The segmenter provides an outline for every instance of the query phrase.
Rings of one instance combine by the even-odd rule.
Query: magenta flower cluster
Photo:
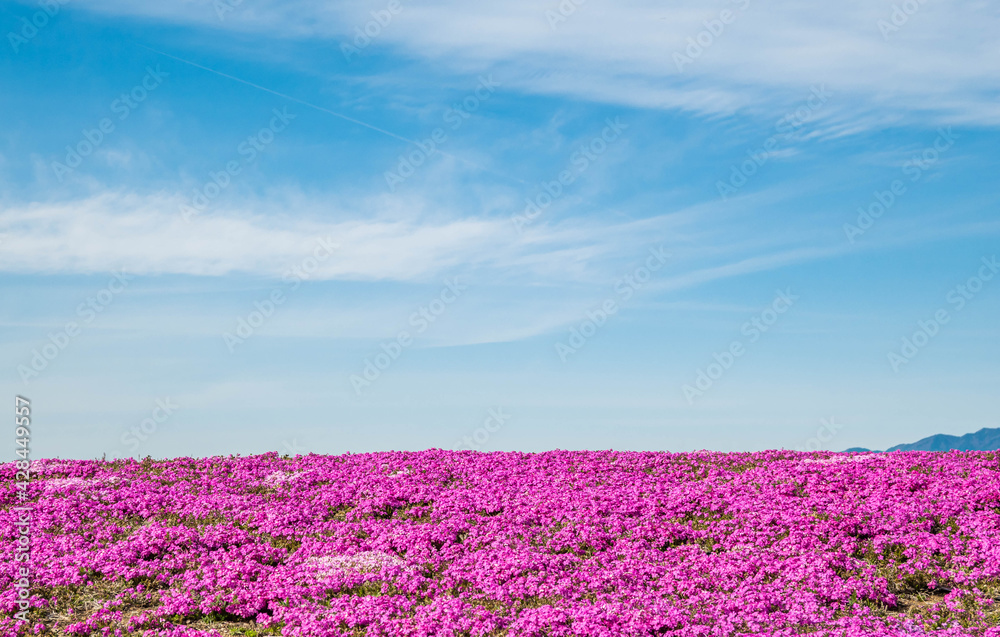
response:
[[[14,547],[18,506],[12,462],[0,468],[0,549],[5,565],[0,574],[0,635],[219,635],[212,622],[257,634],[300,636],[620,636],[967,635],[1000,636],[996,599],[1000,593],[1000,459],[993,453],[806,454],[784,451],[734,454],[613,452],[483,453],[433,450],[336,456],[260,456],[115,463],[49,460],[34,462],[29,502],[32,512],[30,621],[16,621]]]

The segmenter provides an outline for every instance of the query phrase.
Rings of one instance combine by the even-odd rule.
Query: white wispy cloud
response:
[[[762,226],[759,211],[779,204],[795,191],[764,191],[721,202],[716,200],[637,219],[592,217],[540,220],[517,233],[509,216],[479,213],[465,208],[451,210],[448,203],[420,198],[372,197],[346,203],[297,195],[249,200],[244,204],[185,219],[180,211],[186,199],[180,194],[103,191],[77,199],[0,205],[0,271],[15,273],[96,273],[123,268],[135,274],[175,274],[213,277],[236,273],[275,279],[304,262],[323,241],[337,245],[332,255],[318,260],[312,279],[428,282],[451,270],[478,271],[492,283],[528,282],[532,285],[604,285],[651,246],[662,245],[674,256],[670,276],[655,285],[665,290],[862,250],[874,250],[941,237],[946,218],[883,219],[886,237],[867,237],[862,246],[852,246],[843,237],[842,224],[853,220],[853,211],[827,211],[825,228],[815,228],[816,219],[776,219]],[[984,232],[984,226],[965,223],[947,228],[947,237]]]
[[[492,272],[494,279],[514,279],[528,275],[539,284],[584,281],[600,278],[601,264],[648,244],[655,221],[612,223],[590,220],[554,225],[541,222],[519,235],[508,216],[488,216],[464,209],[452,211],[445,205],[413,198],[370,197],[346,204],[297,196],[249,199],[243,204],[185,218],[181,211],[185,198],[180,194],[146,194],[107,190],[79,198],[55,201],[12,204],[0,208],[0,235],[5,240],[0,255],[0,271],[15,273],[91,273],[122,269],[137,274],[176,274],[202,276],[241,274],[277,278],[310,257],[323,241],[337,245],[331,256],[318,259],[309,277],[316,280],[427,281],[456,268]],[[666,215],[661,220],[664,228],[672,224]]]
[[[139,275],[172,274],[217,277],[236,273],[276,279],[310,257],[322,241],[337,245],[331,256],[316,260],[312,280],[397,281],[423,283],[457,271],[472,273],[490,285],[574,286],[581,290],[606,285],[628,270],[654,246],[663,246],[676,256],[670,276],[684,276],[684,285],[783,265],[791,254],[794,260],[824,256],[826,252],[796,252],[795,237],[779,231],[748,235],[744,226],[752,221],[744,208],[759,198],[745,197],[725,206],[716,201],[638,219],[592,217],[539,220],[519,233],[508,215],[483,214],[425,198],[372,197],[350,202],[334,202],[297,195],[265,199],[251,198],[242,205],[184,219],[181,212],[182,194],[140,194],[133,192],[100,190],[81,198],[0,206],[0,271],[12,273],[72,274],[105,272],[120,269]]]
[[[437,67],[462,72],[505,68],[508,88],[639,107],[679,109],[711,114],[773,106],[775,100],[793,101],[805,86],[824,82],[852,103],[844,122],[865,115],[869,124],[904,119],[992,125],[1000,124],[996,90],[1000,74],[1000,44],[994,36],[1000,26],[1000,12],[994,4],[977,0],[940,0],[917,3],[918,10],[895,29],[892,5],[852,1],[822,5],[806,5],[788,0],[739,0],[712,5],[686,0],[666,6],[646,0],[607,3],[591,0],[557,22],[551,19],[559,4],[516,0],[500,3],[462,3],[450,0],[402,3],[403,9],[374,38],[371,47],[394,47],[412,58],[433,61]],[[139,15],[225,29],[295,38],[318,38],[348,44],[382,6],[367,2],[324,3],[317,0],[264,0],[242,4],[220,20],[211,1],[179,0],[140,4],[116,0],[79,0],[78,5],[107,13]],[[688,55],[689,41],[702,35],[703,48],[680,70],[673,54]],[[716,35],[707,34],[705,21],[716,21],[725,8],[735,17]]]
[[[457,316],[470,312],[480,318],[460,322],[433,340],[443,345],[512,341],[552,332],[579,320],[582,312],[610,294],[614,282],[640,265],[653,247],[661,246],[671,255],[666,267],[644,288],[640,304],[661,302],[671,294],[725,280],[860,252],[872,252],[943,239],[999,233],[997,222],[956,222],[953,216],[882,218],[878,229],[856,244],[846,241],[841,224],[853,220],[853,211],[827,211],[823,228],[815,228],[817,218],[762,220],[759,211],[779,205],[796,191],[771,190],[736,197],[724,203],[717,200],[640,219],[567,218],[561,221],[541,219],[519,234],[508,217],[451,209],[447,203],[419,198],[373,197],[352,202],[317,199],[298,194],[283,198],[249,200],[243,205],[184,220],[180,212],[183,196],[102,190],[84,198],[0,206],[0,272],[56,274],[103,273],[119,269],[140,275],[178,274],[214,279],[237,273],[273,280],[304,262],[324,239],[338,246],[330,257],[319,261],[310,279],[318,281],[381,281],[439,285],[444,275],[472,276],[477,290],[489,290],[483,298],[455,310]],[[332,308],[305,302],[266,331],[327,338],[363,338],[391,332],[413,311],[414,296],[373,288],[361,306],[341,299]],[[231,319],[232,309],[218,308],[218,325],[193,318],[183,330],[217,330]],[[138,321],[123,316],[121,327],[156,324],[157,312],[149,309],[151,319]]]
[[[485,246],[497,244],[503,223],[471,219],[419,225],[402,219],[369,220],[353,219],[327,223],[315,218],[290,220],[272,208],[267,215],[239,210],[185,220],[179,212],[183,199],[175,196],[106,192],[82,199],[52,203],[33,203],[0,211],[0,231],[10,239],[0,253],[0,269],[10,272],[98,272],[122,268],[137,274],[182,274],[214,276],[236,273],[277,277],[312,254],[321,238],[338,244],[335,254],[319,263],[315,278],[418,280],[459,263],[474,263],[482,259]]]

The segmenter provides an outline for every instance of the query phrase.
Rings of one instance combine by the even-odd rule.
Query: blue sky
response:
[[[138,4],[116,0],[57,0],[55,5],[7,2],[0,9],[0,285],[4,392],[34,401],[34,457],[164,456],[307,451],[334,453],[387,449],[653,449],[882,448],[940,432],[957,434],[1000,425],[997,419],[998,205],[1000,57],[995,37],[1000,9],[984,2],[872,3],[807,6],[787,2],[571,3],[343,2],[232,0]]]

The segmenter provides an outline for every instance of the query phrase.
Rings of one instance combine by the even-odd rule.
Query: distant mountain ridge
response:
[[[924,438],[913,443],[896,445],[885,451],[947,451],[951,450],[972,451],[990,451],[1000,449],[1000,428],[983,428],[976,432],[958,436],[938,434]],[[870,452],[873,450],[857,447],[845,450],[845,452]]]

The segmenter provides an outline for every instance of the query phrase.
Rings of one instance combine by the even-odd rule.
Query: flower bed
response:
[[[171,635],[536,636],[921,635],[1000,635],[1000,461],[994,453],[805,454],[783,451],[738,454],[698,453],[553,452],[538,454],[434,451],[336,456],[265,456],[161,461],[37,461],[29,490],[32,525],[30,621],[16,621],[14,542],[18,532],[14,464],[0,465],[0,525],[5,568],[0,573],[0,635]]]

